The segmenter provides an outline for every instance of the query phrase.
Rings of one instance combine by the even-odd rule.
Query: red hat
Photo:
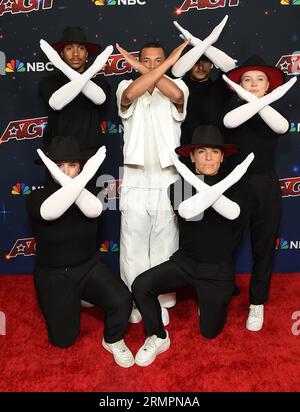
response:
[[[225,74],[231,80],[238,84],[240,83],[241,77],[245,72],[250,71],[255,71],[253,70],[261,71],[267,75],[269,82],[269,87],[268,91],[270,92],[285,82],[284,77],[284,73],[279,69],[275,67],[266,65],[260,56],[255,55],[246,60],[243,66],[234,69]]]
[[[83,30],[79,27],[67,27],[63,30],[62,34],[61,39],[60,41],[53,44],[52,45],[53,48],[59,53],[66,45],[74,43],[81,44],[83,44],[86,48],[90,56],[96,55],[100,52],[102,48],[100,45],[88,42],[87,41],[86,36]]]

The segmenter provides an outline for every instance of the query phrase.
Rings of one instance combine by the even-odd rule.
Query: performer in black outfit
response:
[[[181,127],[181,144],[189,144],[193,132],[198,125],[212,124],[222,129],[222,115],[225,106],[229,103],[232,93],[225,83],[220,75],[216,80],[212,80],[211,75],[213,64],[205,55],[202,55],[195,65],[192,68],[183,78],[189,90],[189,96],[187,108],[187,116]]]
[[[48,123],[43,138],[44,145],[47,150],[53,136],[60,135],[66,136],[70,135],[75,137],[83,154],[89,157],[103,144],[101,130],[101,122],[106,112],[110,95],[110,85],[100,77],[91,77],[100,70],[113,50],[112,46],[107,47],[95,60],[93,64],[86,70],[87,57],[97,55],[101,50],[101,46],[87,41],[84,31],[78,27],[68,27],[63,30],[60,40],[51,46],[44,40],[40,41],[41,49],[58,70],[53,74],[42,79],[39,85],[40,93],[47,107]],[[90,182],[90,186],[96,186],[99,171]],[[82,300],[82,307],[91,307],[91,303]]]
[[[229,100],[232,95],[232,91],[227,87],[220,74],[214,81],[211,76],[214,65],[220,68],[221,72],[226,72],[232,69],[236,66],[234,60],[222,51],[211,46],[218,38],[227,20],[227,15],[219,25],[215,27],[211,34],[203,41],[195,37],[176,22],[173,23],[181,33],[181,37],[185,39],[190,39],[190,44],[194,47],[182,56],[174,66],[171,72],[176,76],[184,76],[183,79],[189,89],[189,96],[187,108],[187,116],[181,127],[181,144],[188,144],[195,129],[198,125],[216,125],[220,130],[223,126],[222,117],[224,106],[228,104]],[[184,158],[180,159],[187,165],[188,165]]]
[[[44,188],[32,192],[27,200],[27,206],[36,242],[36,259],[34,273],[34,281],[38,300],[47,324],[49,341],[54,345],[64,348],[72,345],[79,334],[80,322],[80,303],[81,297],[104,309],[104,330],[103,347],[112,353],[117,364],[123,367],[131,367],[134,363],[134,357],[125,344],[123,338],[131,311],[132,301],[127,287],[119,277],[115,276],[109,266],[102,261],[97,243],[98,217],[102,211],[102,205],[99,199],[85,187],[97,170],[105,157],[105,146],[101,147],[96,154],[87,161],[80,172],[85,157],[80,151],[76,138],[56,136],[52,140],[49,147],[48,157],[38,149],[40,157],[50,172],[49,179]]]
[[[194,131],[190,145],[182,145],[176,149],[176,153],[183,156],[189,156],[195,164],[195,173],[204,175],[204,183],[173,155],[174,164],[184,179],[195,187],[200,192],[186,199],[187,194],[196,193],[181,179],[170,186],[170,198],[175,212],[179,214],[179,249],[168,261],[149,270],[137,277],[132,286],[135,302],[143,317],[147,339],[136,355],[135,362],[140,366],[146,366],[153,362],[158,354],[168,349],[170,345],[170,339],[163,326],[158,298],[159,294],[189,286],[193,286],[196,290],[200,312],[200,331],[207,338],[214,338],[221,332],[226,322],[227,310],[234,288],[234,274],[232,256],[234,248],[233,227],[233,220],[239,216],[240,210],[239,205],[221,194],[240,179],[253,159],[252,154],[229,175],[222,180],[222,175],[219,170],[223,157],[235,153],[238,149],[233,145],[226,145],[219,129],[214,126],[200,126]],[[240,203],[242,198],[242,192],[231,190],[228,195]]]
[[[250,309],[246,325],[247,329],[251,331],[258,331],[262,328],[264,319],[264,303],[268,300],[276,240],[278,233],[281,211],[281,192],[275,167],[275,156],[279,135],[285,133],[289,130],[289,122],[269,104],[281,98],[294,83],[295,78],[284,84],[284,76],[281,70],[267,65],[259,56],[253,56],[246,61],[244,65],[229,72],[222,77],[237,94],[233,96],[224,119],[224,124],[228,128],[227,143],[239,145],[240,149],[239,154],[229,159],[232,167],[239,163],[247,153],[254,152],[255,158],[244,177],[249,191],[249,200],[241,216],[241,224],[237,226],[235,245],[239,247],[243,231],[247,223],[250,223],[253,264],[249,295],[250,303]]]
[[[102,145],[101,136],[101,120],[105,116],[110,95],[110,86],[101,76],[93,77],[102,67],[113,50],[112,46],[107,47],[96,59],[91,67],[86,70],[86,63],[89,56],[97,55],[101,50],[101,46],[88,42],[82,29],[78,27],[66,27],[63,32],[60,41],[51,46],[45,41],[41,39],[40,46],[51,62],[59,69],[53,74],[42,79],[39,86],[40,93],[46,105],[48,114],[48,123],[44,136],[44,142],[47,147],[54,135],[70,135],[75,136],[79,143],[80,149],[85,151],[90,156]]]

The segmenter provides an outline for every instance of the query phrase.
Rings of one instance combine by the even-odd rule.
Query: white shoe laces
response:
[[[157,336],[155,335],[149,336],[146,340],[142,350],[148,352],[150,352],[154,347],[156,350],[155,340],[156,342]]]
[[[119,341],[109,345],[111,346],[113,352],[118,355],[122,356],[123,357],[127,357],[125,356],[131,357],[131,355],[130,351],[126,345],[123,339]]]

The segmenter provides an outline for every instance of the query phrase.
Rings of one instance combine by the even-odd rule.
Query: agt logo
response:
[[[185,0],[181,6],[177,9],[176,10],[176,14],[180,14],[186,12],[187,12],[191,9],[203,10],[208,9],[213,9],[226,6],[231,7],[239,6],[239,0]]]
[[[300,5],[300,0],[281,0],[280,3],[282,5]]]
[[[119,134],[123,133],[124,128],[122,124],[119,124],[117,125],[110,121],[102,121],[101,124],[101,133],[104,134],[115,134],[119,133]]]
[[[34,238],[24,238],[22,239],[18,239],[13,246],[8,254],[5,255],[5,259],[8,260],[15,258],[20,255],[25,256],[31,256],[35,255],[36,249],[36,243]]]
[[[288,197],[293,197],[300,196],[300,177],[294,177],[290,178],[287,178],[279,179],[279,183],[281,188],[283,198]]]
[[[276,242],[275,250],[285,250],[300,249],[300,242],[299,240],[295,241],[288,241],[282,238],[278,238]]]
[[[300,73],[300,51],[296,51],[289,55],[283,55],[276,64],[276,67],[283,71],[285,74],[290,75],[299,75]]]
[[[42,9],[44,10],[53,8],[53,0],[0,0],[0,17],[6,13],[14,14],[23,13],[28,13],[34,11],[38,11]]]
[[[118,75],[122,75],[126,73],[132,73],[133,69],[131,65],[127,62],[121,54],[116,54],[110,56],[106,64],[97,74],[104,74],[105,76]],[[138,59],[139,52],[137,51],[135,52],[131,52],[129,53],[137,59]]]
[[[105,240],[107,241],[102,242],[99,250],[102,252],[119,252],[119,248],[118,244],[112,241]]]
[[[142,6],[146,5],[146,1],[140,0],[92,0],[95,5],[98,6],[122,6],[120,5],[127,6],[133,6],[138,5]]]
[[[46,127],[48,119],[46,116],[41,118],[37,118],[20,120],[12,121],[10,122],[2,135],[0,139],[0,144],[6,143],[10,140],[21,140],[28,139],[32,140],[43,136],[44,128]]]

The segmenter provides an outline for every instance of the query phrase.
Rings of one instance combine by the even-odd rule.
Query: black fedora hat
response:
[[[269,87],[268,92],[270,92],[285,82],[284,78],[284,74],[281,70],[276,67],[271,66],[267,65],[261,57],[257,55],[253,55],[247,59],[241,67],[238,67],[225,74],[231,80],[239,84],[241,79],[241,76],[248,71],[261,71],[267,75],[269,82]]]
[[[198,147],[213,147],[220,148],[224,152],[224,156],[228,156],[237,153],[239,149],[238,146],[225,143],[224,138],[217,126],[211,125],[202,125],[197,127],[194,131],[192,135],[191,143],[189,144],[180,146],[175,149],[175,152],[180,155],[189,158],[191,150]]]
[[[78,142],[75,137],[71,136],[54,136],[51,140],[46,154],[52,161],[56,162],[66,160],[76,160],[81,162],[85,162],[90,156],[81,152]],[[43,164],[42,160],[39,158],[35,160],[35,164]]]
[[[87,41],[86,36],[82,28],[78,27],[67,27],[63,30],[60,41],[53,44],[52,43],[52,47],[59,53],[67,44],[77,43],[78,44],[83,44],[87,49],[89,55],[92,56],[97,54],[101,51],[102,47],[100,45],[92,43]]]

